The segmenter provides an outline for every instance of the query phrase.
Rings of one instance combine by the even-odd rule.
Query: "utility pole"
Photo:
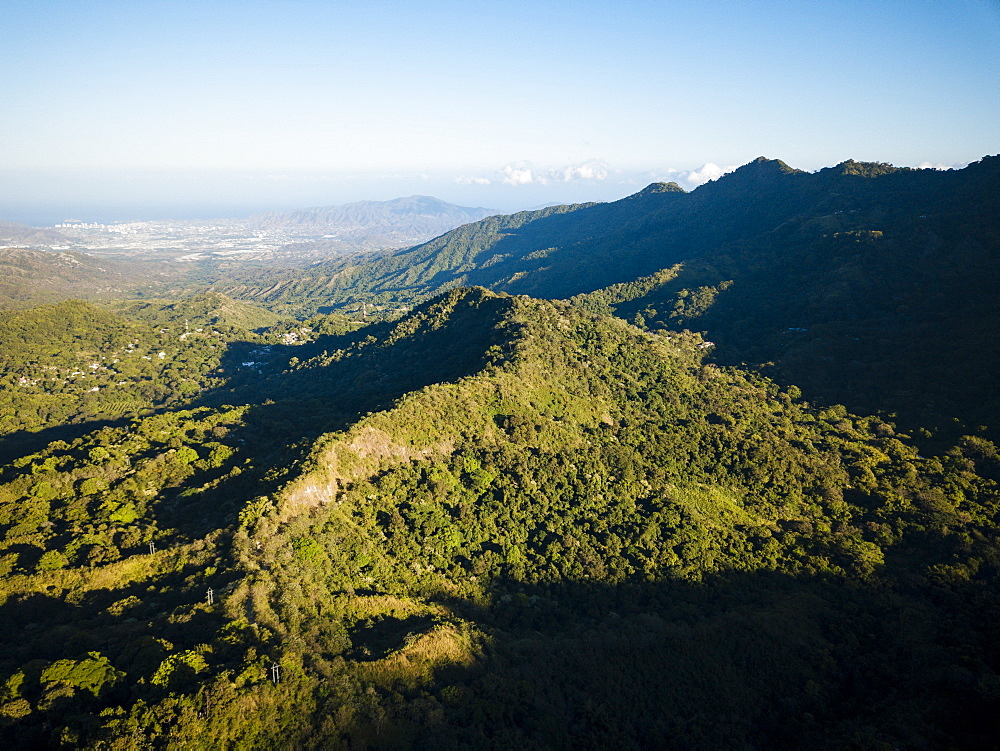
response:
[[[156,551],[155,544],[152,540],[149,543],[149,551],[151,555],[155,553]]]
[[[214,592],[212,588],[207,589],[207,604],[212,605],[214,601]]]
[[[271,676],[272,680],[275,684],[279,683],[280,677],[280,666],[276,662],[271,665]]]

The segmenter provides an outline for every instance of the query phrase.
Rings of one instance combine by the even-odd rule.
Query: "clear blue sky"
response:
[[[424,193],[461,203],[509,210],[554,201],[607,200],[632,192],[654,179],[674,179],[688,185],[763,154],[813,170],[851,158],[913,166],[963,164],[1000,150],[1000,0],[803,0],[558,2],[338,1],[3,0],[0,9],[0,219],[91,218],[217,215]]]

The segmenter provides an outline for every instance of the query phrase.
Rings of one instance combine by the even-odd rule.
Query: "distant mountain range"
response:
[[[482,207],[472,208],[455,205],[433,197],[415,195],[386,201],[361,201],[341,205],[309,208],[286,212],[268,212],[251,216],[247,221],[250,227],[258,229],[299,231],[305,234],[330,234],[343,241],[365,241],[387,245],[401,246],[425,241],[462,225],[482,219],[497,212]]]
[[[65,235],[55,230],[38,228],[18,223],[6,221],[0,221],[0,246],[23,246],[50,245],[64,243],[70,241]]]
[[[297,317],[334,310],[347,313],[392,314],[454,287],[476,285],[512,294],[569,299],[598,313],[611,313],[652,330],[688,328],[706,333],[718,363],[762,365],[778,381],[799,386],[814,397],[862,412],[882,411],[903,426],[921,425],[948,434],[994,424],[1000,404],[994,385],[1000,361],[1000,309],[996,294],[1000,205],[1000,157],[987,157],[959,171],[915,170],[850,160],[811,174],[763,157],[689,193],[672,183],[656,183],[620,201],[548,208],[474,220],[487,209],[469,209],[423,196],[254,216],[247,226],[299,228],[281,251],[311,261],[307,269],[238,261],[224,267],[170,265],[138,269],[104,264],[90,273],[88,255],[24,254],[0,258],[0,306],[21,307],[71,296],[94,298],[154,293],[150,281],[175,294],[205,287]],[[462,225],[419,245],[411,245],[413,233],[434,234],[446,225]],[[381,251],[357,255],[358,248]]]
[[[666,267],[713,254],[732,244],[773,237],[795,225],[806,224],[804,242],[836,232],[885,231],[888,225],[937,227],[928,217],[974,211],[985,212],[997,203],[995,189],[1000,159],[991,157],[958,171],[912,170],[850,161],[813,173],[799,171],[780,161],[760,158],[689,193],[673,183],[654,183],[638,193],[615,202],[556,207],[489,218],[452,231],[426,243],[377,260],[337,259],[313,270],[316,274],[339,272],[340,283],[324,291],[336,298],[338,288],[355,300],[367,295],[390,295],[399,300],[435,293],[457,285],[476,284],[511,293],[551,298],[568,297],[657,272]]]
[[[115,298],[131,292],[142,285],[141,277],[120,263],[99,260],[85,254],[69,251],[53,252],[0,247],[0,308],[24,308],[71,298]]]

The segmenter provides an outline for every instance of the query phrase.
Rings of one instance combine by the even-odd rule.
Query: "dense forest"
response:
[[[469,284],[544,298],[571,298],[599,312],[614,313],[643,327],[691,328],[705,333],[719,362],[763,369],[784,385],[796,385],[819,398],[941,436],[936,448],[982,426],[994,427],[998,407],[994,376],[1000,364],[996,331],[1000,323],[997,289],[1000,240],[1000,157],[988,157],[959,171],[916,170],[850,161],[809,174],[776,160],[759,159],[688,194],[674,184],[656,184],[614,203],[565,206],[486,219],[457,229],[420,246],[371,260],[336,259],[302,272],[264,275],[255,283],[217,283],[219,291],[285,311],[395,311],[450,288]]]
[[[762,159],[691,193],[659,183],[623,201],[490,217],[418,247],[361,264],[319,267],[264,296],[244,287],[177,299],[63,302],[0,315],[0,732],[15,747],[156,748],[994,748],[1000,729],[1000,466],[996,393],[997,157],[950,174],[850,162],[811,175]]]

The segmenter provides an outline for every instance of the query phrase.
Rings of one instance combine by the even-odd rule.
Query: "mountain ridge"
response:
[[[268,212],[252,215],[246,220],[249,226],[265,229],[277,227],[316,232],[334,232],[347,240],[375,235],[383,238],[396,238],[397,243],[414,237],[423,238],[443,233],[459,225],[478,220],[495,213],[489,209],[459,206],[430,196],[414,195],[383,201],[359,201],[339,205],[310,207],[286,212]]]
[[[868,177],[851,170],[828,168],[812,174],[791,168],[780,161],[761,158],[688,193],[651,186],[616,202],[578,205],[483,220],[418,246],[367,262],[342,259],[315,265],[302,279],[315,275],[329,306],[355,305],[367,295],[403,303],[463,283],[544,297],[567,297],[650,274],[684,260],[691,260],[716,246],[755,237],[804,212],[825,213],[850,212],[863,202],[894,200],[892,193],[902,187],[917,200],[948,202],[949,183],[974,182],[977,171],[990,173],[989,157],[958,172],[919,170],[885,172],[876,167],[867,167]],[[975,204],[975,188],[960,199]],[[898,184],[884,188],[883,180]],[[267,294],[255,298],[267,303]],[[573,217],[552,218],[552,213]]]
[[[655,184],[614,203],[567,206],[491,218],[462,227],[429,242],[362,263],[344,260],[318,264],[305,273],[273,284],[219,289],[267,305],[292,296],[337,310],[403,308],[446,289],[466,285],[545,298],[579,298],[615,286],[613,311],[649,327],[695,327],[713,341],[720,361],[770,367],[778,380],[806,388],[814,397],[847,404],[860,412],[898,413],[906,425],[961,432],[982,424],[998,430],[1000,406],[990,385],[993,363],[1000,363],[988,326],[1000,320],[994,285],[1000,271],[1000,157],[993,156],[954,171],[900,169],[849,160],[811,174],[763,157],[689,193]],[[930,366],[939,374],[922,382],[918,375]],[[903,378],[893,375],[893,362],[902,368]],[[856,360],[864,364],[851,371],[846,364]],[[641,280],[659,278],[651,289]]]

